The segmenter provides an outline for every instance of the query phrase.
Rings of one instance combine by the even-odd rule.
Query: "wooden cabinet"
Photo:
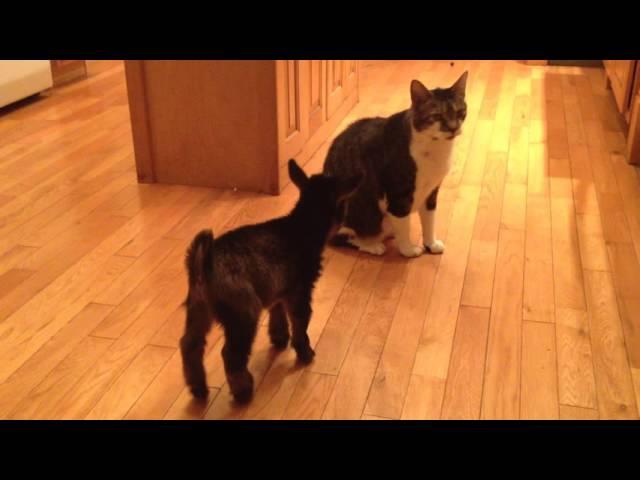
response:
[[[308,76],[305,81],[307,82],[309,91],[308,106],[308,121],[309,135],[313,135],[322,125],[327,119],[327,112],[326,101],[327,95],[326,88],[326,77],[327,73],[326,66],[327,62],[322,60],[312,60],[306,63],[308,70]]]
[[[288,181],[286,166],[288,159],[296,158],[303,166],[358,101],[358,61],[304,60],[279,60],[275,61],[126,61],[125,65],[137,169],[139,181],[240,189],[278,194]]]
[[[637,165],[640,165],[640,65],[636,67],[635,78],[631,93],[630,108],[630,114],[629,129],[627,139],[627,157],[630,163]]]
[[[629,128],[627,135],[627,158],[630,163],[640,164],[640,124],[638,118],[640,114],[639,88],[640,84],[640,68],[638,60],[603,60],[609,84],[614,95],[619,112],[624,118]]]
[[[327,73],[326,77],[327,91],[327,118],[331,117],[340,107],[345,100],[348,99],[356,87],[357,83],[357,61],[339,60],[331,60],[327,62]]]
[[[280,149],[280,159],[287,159],[295,156],[301,151],[309,135],[309,124],[308,119],[309,101],[308,82],[305,62],[297,60],[288,60],[276,63],[278,110],[278,129]]]
[[[611,88],[613,91],[619,111],[624,114],[628,111],[630,97],[631,87],[633,83],[633,76],[636,65],[636,60],[604,60],[604,64]]]
[[[278,116],[280,180],[281,187],[288,183],[288,176],[284,167],[290,158],[295,158],[304,164],[333,131],[358,100],[358,84],[359,78],[358,61],[332,60],[291,60],[277,62]]]
[[[337,110],[344,100],[345,91],[343,87],[344,83],[344,61],[340,60],[329,60],[327,67],[327,76],[326,80],[327,86],[327,116],[329,117]]]
[[[86,64],[86,60],[50,60],[54,86],[62,85],[76,79],[86,77],[87,73]]]
[[[345,68],[344,66],[344,84],[345,94],[347,97],[351,95],[353,91],[357,88],[358,82],[358,62],[355,60],[344,61]]]

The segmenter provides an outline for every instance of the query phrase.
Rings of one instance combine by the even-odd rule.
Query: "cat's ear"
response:
[[[411,83],[411,89],[410,87],[412,104],[420,104],[425,102],[431,98],[431,92],[418,80],[413,80]]]
[[[365,177],[361,174],[357,174],[343,180],[342,179],[338,181],[338,199],[343,200],[349,197],[355,193],[361,185]]]
[[[305,187],[309,179],[305,172],[299,166],[294,159],[290,159],[288,163],[288,168],[289,176],[292,182],[297,186],[299,190],[303,190]]]
[[[465,71],[461,76],[453,85],[450,89],[454,91],[454,93],[458,96],[463,97],[465,96],[466,86],[468,75],[468,71]]]

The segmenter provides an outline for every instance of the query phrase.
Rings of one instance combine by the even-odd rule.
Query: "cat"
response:
[[[311,301],[314,285],[321,273],[322,255],[325,245],[340,223],[340,205],[360,186],[362,176],[334,178],[319,174],[308,177],[293,159],[287,164],[291,181],[300,190],[300,196],[294,208],[288,215],[255,225],[245,226],[226,233],[214,240],[212,230],[203,230],[195,236],[188,250],[186,258],[189,286],[185,303],[187,314],[185,331],[180,342],[185,380],[195,398],[206,398],[208,394],[203,358],[207,334],[215,320],[223,326],[225,338],[222,355],[226,377],[233,397],[239,404],[248,401],[253,393],[253,378],[247,366],[261,311],[268,308],[270,314],[268,330],[271,342],[278,349],[285,349],[290,339],[299,361],[306,364],[311,362],[315,354],[310,344],[306,330],[312,314]],[[291,324],[290,338],[287,316]]]
[[[468,72],[465,71],[450,88],[427,89],[419,80],[413,80],[410,86],[411,108],[385,118],[380,117],[361,119],[352,124],[336,137],[330,147],[323,168],[325,174],[342,178],[362,171],[365,178],[361,186],[345,205],[343,226],[332,239],[333,245],[349,245],[370,254],[381,255],[387,251],[383,240],[393,236],[401,254],[407,257],[415,257],[423,253],[440,254],[444,251],[444,243],[435,236],[435,217],[439,187],[452,166],[452,152],[455,138],[459,135],[467,113],[465,95]],[[410,213],[418,210],[422,228],[422,245],[414,245],[410,238]]]

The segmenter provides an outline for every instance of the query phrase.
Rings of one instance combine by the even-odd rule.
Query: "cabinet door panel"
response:
[[[323,60],[310,60],[308,63],[308,71],[309,73],[307,82],[309,87],[309,136],[313,135],[324,122],[326,118],[326,74],[327,62]]]
[[[358,60],[348,60],[343,62],[345,63],[344,71],[344,92],[345,98],[349,97],[357,88],[358,76]]]
[[[305,81],[305,62],[298,60],[277,61],[276,73],[277,77],[278,121],[279,159],[281,163],[295,157],[297,153],[301,151],[308,136],[308,87]]]
[[[630,100],[631,85],[633,80],[633,74],[636,60],[605,60],[604,62],[611,85],[616,101],[620,113],[625,114],[629,108]]]
[[[344,71],[345,61],[341,60],[327,60],[327,83],[326,87],[327,91],[327,119],[329,119],[341,105],[345,99],[344,81],[345,77]]]

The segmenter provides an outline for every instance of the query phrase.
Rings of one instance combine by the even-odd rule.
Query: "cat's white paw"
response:
[[[410,244],[406,245],[399,245],[398,248],[400,252],[403,256],[411,258],[419,256],[424,253],[424,247],[417,245]]]
[[[440,240],[435,240],[434,242],[429,245],[425,245],[426,250],[428,253],[435,254],[442,254],[444,251],[444,243]]]
[[[386,246],[382,243],[373,243],[371,244],[359,245],[358,247],[360,251],[379,256],[383,255],[386,251]]]

